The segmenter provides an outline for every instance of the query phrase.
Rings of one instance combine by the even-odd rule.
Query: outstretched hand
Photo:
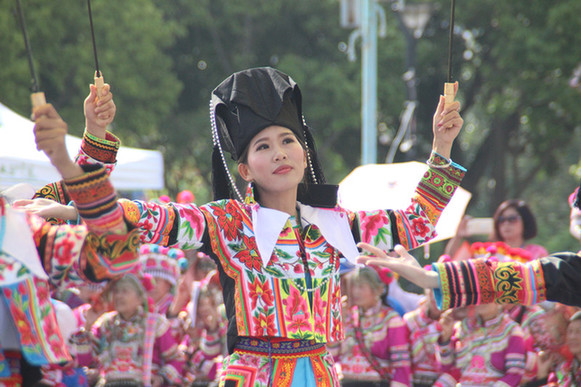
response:
[[[76,220],[78,215],[76,208],[72,206],[66,206],[52,200],[43,198],[30,199],[32,200],[24,199],[14,201],[13,206],[24,211],[35,214],[43,218],[55,218],[65,220]]]
[[[455,101],[445,108],[445,100],[444,96],[440,96],[438,105],[433,117],[433,132],[434,136],[433,143],[433,150],[446,158],[450,158],[450,153],[454,140],[458,135],[463,125],[463,120],[459,113],[460,107],[460,102]],[[454,87],[454,95],[456,95],[458,88],[458,82],[455,82]]]
[[[436,273],[423,269],[412,255],[410,255],[402,245],[395,245],[394,252],[399,256],[395,257],[389,256],[383,251],[372,245],[365,243],[359,243],[357,246],[372,255],[360,255],[357,259],[358,263],[369,265],[374,265],[387,267],[404,278],[417,285],[424,288],[439,288],[439,280]]]

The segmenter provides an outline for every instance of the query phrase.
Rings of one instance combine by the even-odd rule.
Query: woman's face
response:
[[[127,319],[133,316],[137,311],[142,301],[140,295],[133,285],[126,283],[120,283],[115,285],[112,295],[115,310],[119,313],[122,317]]]
[[[500,215],[497,220],[498,224],[499,235],[501,240],[507,242],[516,239],[522,239],[524,234],[524,225],[522,219],[516,209],[512,207],[507,207]],[[521,247],[519,246],[511,246],[514,247]]]
[[[569,323],[567,330],[567,344],[572,354],[574,354],[578,359],[581,355],[581,320],[576,320]]]
[[[380,296],[377,290],[374,289],[366,282],[358,280],[352,282],[350,288],[351,304],[355,305],[365,310],[366,310],[376,305],[379,300]]]
[[[297,188],[298,184],[302,181],[307,164],[306,159],[306,153],[292,131],[286,127],[272,125],[266,128],[256,135],[249,143],[247,162],[238,164],[239,172],[243,179],[249,182],[254,182],[258,188],[261,195],[268,194],[276,194]]]

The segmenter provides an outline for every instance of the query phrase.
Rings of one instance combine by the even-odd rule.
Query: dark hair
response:
[[[494,240],[501,241],[499,229],[499,219],[504,211],[509,208],[513,208],[517,211],[523,222],[523,239],[526,240],[533,238],[537,235],[537,227],[535,218],[530,208],[524,200],[516,199],[511,199],[505,201],[500,204],[493,215],[494,227]]]

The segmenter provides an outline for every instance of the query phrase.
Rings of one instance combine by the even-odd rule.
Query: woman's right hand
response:
[[[97,89],[95,85],[91,83],[90,88],[90,93],[84,101],[84,107],[86,130],[93,135],[105,140],[107,128],[114,120],[116,112],[116,106],[113,100],[113,95],[110,91],[110,85],[105,83],[101,92],[101,96],[97,99]]]
[[[55,166],[64,179],[69,179],[77,177],[83,174],[83,170],[71,160],[66,147],[65,138],[69,128],[51,104],[44,104],[33,109],[33,116],[35,120],[34,132],[37,149],[45,152],[53,166]]]

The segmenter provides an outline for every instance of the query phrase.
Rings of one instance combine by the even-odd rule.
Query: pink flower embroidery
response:
[[[367,214],[363,212],[360,213],[360,217],[362,233],[362,241],[367,243],[371,243],[374,236],[378,234],[378,230],[383,227],[387,224],[389,224],[389,218],[384,211],[380,211],[374,214]]]
[[[288,327],[291,332],[296,332],[304,328],[310,327],[308,321],[310,316],[305,299],[301,295],[296,288],[290,286],[290,292],[289,297],[282,301],[285,306],[285,317],[291,321]]]
[[[426,221],[421,218],[417,218],[412,220],[413,233],[417,236],[419,236],[423,238],[431,231],[429,227],[426,225]]]

